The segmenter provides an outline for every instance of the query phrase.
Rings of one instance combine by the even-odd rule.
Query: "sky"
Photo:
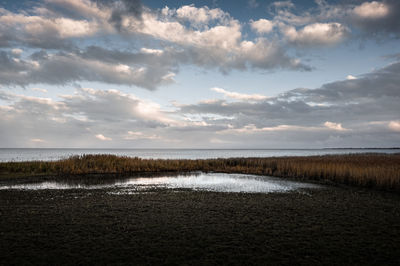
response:
[[[0,148],[265,148],[400,147],[400,1],[393,0],[377,1],[330,1],[320,0],[310,1],[212,0],[208,1],[104,0],[67,0],[11,1],[0,0]]]

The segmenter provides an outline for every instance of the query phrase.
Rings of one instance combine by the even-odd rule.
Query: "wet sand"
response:
[[[80,190],[45,190],[29,191],[7,190],[0,191],[0,264],[49,264],[56,265],[73,264],[172,264],[233,265],[314,264],[338,264],[400,265],[400,196],[396,194],[344,186],[338,187],[331,186],[321,189],[298,192],[261,194],[203,192],[199,191],[156,189],[143,194],[115,195],[116,189]]]

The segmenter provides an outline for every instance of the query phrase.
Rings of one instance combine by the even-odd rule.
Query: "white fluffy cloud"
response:
[[[272,21],[265,19],[260,19],[256,21],[251,21],[250,24],[252,29],[259,34],[262,34],[271,32],[273,30],[274,24]]]
[[[161,14],[149,12],[144,12],[140,21],[133,19],[127,20],[125,25],[126,29],[132,33],[140,34],[168,42],[175,45],[179,45],[184,51],[174,58],[181,58],[185,62],[200,66],[215,67],[226,73],[233,69],[244,70],[248,68],[263,69],[285,68],[288,69],[309,70],[311,68],[301,63],[300,59],[292,58],[286,54],[283,48],[277,43],[266,39],[248,40],[243,39],[241,23],[219,9],[197,8],[193,6],[185,6],[176,10],[164,9]],[[191,19],[195,26],[193,27],[187,27],[174,18],[187,18],[188,14],[200,12],[199,17]],[[216,20],[216,25],[203,27],[198,27],[198,24],[212,19]]]
[[[106,19],[110,16],[111,9],[100,10],[96,4],[89,1],[74,1],[70,0],[65,2],[52,0],[48,3],[64,6],[69,3],[70,7],[79,5],[83,9],[79,11],[84,16],[79,19],[75,18],[63,17],[63,14],[55,13],[43,6],[37,8],[33,10],[34,14],[30,14],[26,12],[16,13],[11,12],[4,9],[0,9],[0,43],[4,46],[11,46],[15,43],[40,48],[62,48],[71,47],[72,43],[68,39],[75,38],[87,38],[101,32],[107,32],[109,33],[113,31],[113,27],[107,23]],[[90,13],[88,9],[93,9]]]
[[[207,7],[196,8],[194,5],[187,5],[179,8],[175,11],[176,13],[177,18],[190,21],[191,22],[197,25],[200,24],[206,24],[214,20],[222,20],[227,17],[229,16],[229,15],[218,8],[210,9]],[[170,11],[164,9],[164,13],[170,13]]]
[[[113,138],[105,137],[105,136],[101,134],[99,134],[95,135],[96,138],[103,141],[111,141],[112,139]]]
[[[400,14],[400,2],[396,0],[387,0],[383,1],[379,1],[365,2],[353,7],[349,13],[348,11],[348,21],[354,26],[362,30],[364,36],[373,37],[380,37],[378,38],[387,37],[393,37],[398,38],[400,35],[400,22],[399,18]]]
[[[315,23],[306,26],[298,30],[292,26],[288,26],[284,28],[284,34],[289,42],[300,45],[310,46],[319,45],[332,45],[341,42],[348,35],[350,30],[345,26],[344,26],[339,23]]]
[[[378,19],[386,17],[389,13],[389,6],[386,4],[381,2],[373,1],[371,2],[365,2],[360,5],[355,7],[353,10],[354,14],[360,18],[365,19]]]

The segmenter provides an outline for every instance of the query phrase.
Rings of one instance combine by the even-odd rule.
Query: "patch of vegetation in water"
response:
[[[291,157],[249,158],[209,159],[197,160],[179,159],[175,160],[167,159],[146,159],[126,157],[121,157],[113,155],[91,155],[73,156],[67,159],[49,162],[44,161],[22,162],[12,162],[0,163],[0,176],[5,177],[15,176],[24,177],[32,175],[44,175],[63,176],[95,174],[108,174],[129,175],[138,173],[183,172],[201,171],[208,172],[239,173],[312,180],[327,180],[337,183],[397,191],[400,191],[400,154],[350,154],[346,155],[334,155]]]

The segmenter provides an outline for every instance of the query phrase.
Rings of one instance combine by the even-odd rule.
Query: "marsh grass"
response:
[[[400,154],[350,154],[348,155],[333,155],[298,157],[245,158],[189,160],[142,159],[135,157],[120,157],[113,155],[91,155],[73,156],[67,159],[50,162],[41,161],[21,162],[10,162],[0,163],[0,176],[56,175],[103,174],[127,174],[151,172],[177,172],[196,171],[253,174],[309,180],[328,180],[336,183],[347,184],[383,189],[400,191]]]

